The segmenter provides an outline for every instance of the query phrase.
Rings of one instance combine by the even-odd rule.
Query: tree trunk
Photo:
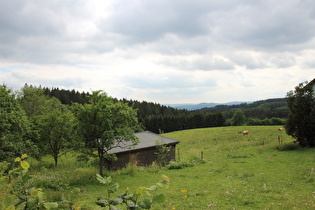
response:
[[[55,167],[57,167],[58,163],[58,154],[56,157],[54,154]]]
[[[102,148],[98,148],[99,163],[99,173],[102,177],[103,176],[103,172],[104,160],[104,150]]]

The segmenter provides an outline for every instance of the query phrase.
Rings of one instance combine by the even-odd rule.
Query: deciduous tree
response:
[[[315,100],[313,86],[315,82],[307,84],[306,82],[302,83],[295,87],[295,90],[291,91],[287,93],[287,100],[288,106],[290,110],[290,114],[289,114],[286,126],[286,130],[287,134],[291,135],[299,141],[302,146],[310,146],[315,147]]]
[[[108,151],[113,148],[122,146],[122,142],[127,141],[132,141],[133,143],[137,143],[135,132],[139,127],[136,110],[121,102],[114,103],[113,99],[104,92],[100,91],[94,91],[91,97],[90,104],[77,105],[76,110],[76,115],[79,121],[80,127],[85,145],[92,155],[96,150],[99,160],[99,166],[100,174],[103,175],[104,158],[110,158]]]
[[[39,129],[40,133],[40,141],[38,142],[38,146],[43,154],[48,154],[53,157],[55,162],[55,166],[57,166],[59,157],[62,153],[62,152],[66,152],[70,149],[75,148],[78,143],[79,139],[77,137],[75,128],[77,127],[77,122],[75,117],[73,113],[69,110],[67,106],[62,104],[57,98],[53,98],[46,101],[45,105],[47,110],[50,110],[40,115],[38,115],[35,120],[36,124]]]
[[[232,120],[232,125],[237,126],[244,125],[245,123],[245,115],[243,111],[241,110],[237,110],[234,114]]]

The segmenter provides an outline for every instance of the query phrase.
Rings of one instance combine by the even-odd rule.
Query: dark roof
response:
[[[130,141],[126,141],[122,144],[120,145],[123,147],[117,147],[112,149],[107,152],[109,153],[115,154],[133,151],[140,150],[148,148],[156,147],[156,141],[160,141],[158,142],[162,145],[174,145],[179,143],[179,141],[174,139],[168,138],[152,132],[148,131],[142,131],[144,132],[139,132],[135,134],[138,138],[139,142],[137,145],[132,146],[132,142]]]

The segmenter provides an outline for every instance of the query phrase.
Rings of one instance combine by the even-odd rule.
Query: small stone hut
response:
[[[176,146],[180,141],[162,136],[149,131],[142,131],[144,132],[139,132],[135,134],[140,142],[136,145],[132,146],[132,143],[128,141],[121,147],[114,148],[108,151],[109,154],[116,154],[117,160],[113,161],[105,160],[108,169],[113,170],[120,169],[126,167],[129,162],[135,162],[139,166],[146,166],[150,165],[157,160],[157,141],[159,145],[164,145],[170,147],[170,151],[165,159],[168,161],[175,160],[175,156]]]

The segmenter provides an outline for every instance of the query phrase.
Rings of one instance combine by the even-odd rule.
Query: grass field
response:
[[[105,173],[112,177],[115,182],[119,183],[120,187],[117,194],[124,192],[127,187],[132,191],[141,186],[149,187],[159,181],[162,175],[167,175],[171,181],[169,188],[159,190],[166,196],[167,200],[163,206],[156,206],[151,209],[315,209],[315,148],[300,148],[292,143],[293,139],[286,135],[284,131],[278,131],[279,126],[245,126],[243,127],[225,127],[188,130],[162,134],[165,136],[179,140],[177,154],[178,160],[167,167],[161,168],[154,166],[146,168],[131,166],[120,171]],[[57,200],[64,197],[73,202],[82,209],[99,209],[95,202],[98,197],[105,194],[105,188],[95,180],[95,175],[97,171],[92,162],[86,163],[80,163],[76,161],[74,155],[68,154],[61,159],[59,168],[52,167],[53,160],[48,158],[41,162],[31,161],[31,168],[30,172],[33,176],[32,186],[43,187],[49,200]],[[250,130],[249,135],[244,136],[240,135],[243,130]],[[279,136],[283,143],[279,144]],[[2,201],[2,208],[6,204]]]

